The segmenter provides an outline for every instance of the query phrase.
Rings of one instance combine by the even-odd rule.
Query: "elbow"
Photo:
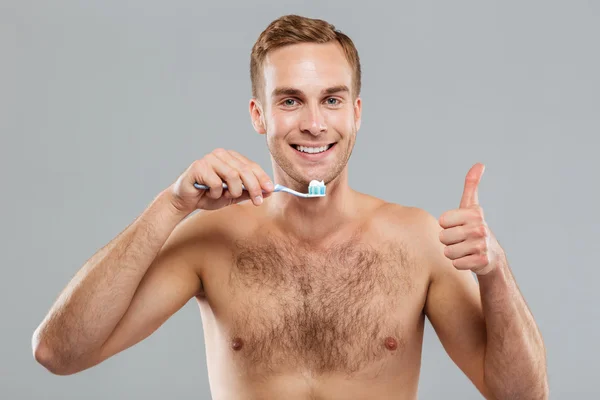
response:
[[[32,340],[32,350],[34,359],[51,373],[55,375],[65,376],[73,374],[79,371],[68,361],[66,356],[55,349],[40,337],[38,330],[36,330],[33,335]]]
[[[50,372],[56,375],[69,375],[64,367],[62,363],[58,362],[52,351],[45,345],[39,344],[33,348],[33,355],[35,360]]]
[[[485,385],[486,390],[482,392],[485,398],[490,400],[509,399],[520,399],[543,400],[548,400],[550,395],[550,391],[547,379],[532,379],[527,382],[517,384],[513,383],[507,383],[492,385]]]

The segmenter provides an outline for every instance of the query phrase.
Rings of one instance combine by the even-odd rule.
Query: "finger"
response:
[[[242,181],[238,170],[233,166],[228,163],[226,157],[222,156],[226,153],[224,150],[218,149],[208,156],[211,164],[214,168],[216,173],[227,183],[228,190],[235,199],[242,194]]]
[[[234,199],[234,198],[229,191],[225,190],[224,189],[223,197],[227,198],[228,199]],[[243,191],[241,195],[238,198],[250,199],[250,194],[247,192],[249,191]],[[269,198],[272,194],[273,193],[263,193],[263,200]]]
[[[254,204],[259,206],[262,202],[263,196],[262,189],[258,180],[251,167],[238,159],[228,152],[218,155],[230,165],[238,171],[242,181]]]
[[[222,185],[222,180],[217,174],[214,170],[212,166],[204,159],[202,159],[193,164],[192,169],[192,175],[197,183],[206,185],[210,188],[207,194],[209,198],[216,199],[221,198],[223,190]]]
[[[468,236],[466,230],[464,226],[459,226],[441,230],[439,238],[442,243],[446,245],[451,245],[462,242],[462,241],[466,240]]]
[[[452,263],[455,268],[462,270],[476,270],[483,267],[487,266],[489,263],[489,256],[486,254],[475,254],[453,260]]]
[[[465,181],[464,189],[459,208],[467,208],[473,205],[479,205],[478,196],[478,187],[485,168],[484,164],[478,163],[470,168],[466,176]]]
[[[235,204],[240,203],[244,201],[250,200],[250,195],[247,191],[243,191],[241,195],[235,198],[234,199],[230,192],[226,191],[225,192],[224,197],[225,197],[231,200],[231,204]]]
[[[473,242],[469,241],[464,241],[459,243],[444,247],[444,255],[451,260],[455,260],[459,258],[475,254],[479,254],[477,250],[473,245]]]
[[[455,209],[444,212],[439,218],[438,222],[442,228],[450,228],[463,225],[466,225],[469,221],[471,214],[471,210],[465,209]]]
[[[269,193],[273,191],[274,185],[271,179],[267,173],[256,163],[250,160],[236,151],[232,150],[229,152],[236,158],[245,164],[250,166],[257,178],[259,182],[262,189]]]

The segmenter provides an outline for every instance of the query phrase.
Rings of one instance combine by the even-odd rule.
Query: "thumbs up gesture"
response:
[[[460,270],[471,270],[479,276],[485,275],[495,269],[504,258],[504,252],[485,222],[483,211],[479,204],[478,197],[478,186],[485,168],[483,164],[477,163],[467,172],[462,198],[458,209],[451,210],[442,214],[438,222],[443,229],[440,233],[440,241],[445,244],[444,255],[451,260],[454,267]]]

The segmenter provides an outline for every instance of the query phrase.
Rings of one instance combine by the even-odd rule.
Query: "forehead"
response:
[[[297,88],[307,93],[327,87],[342,85],[352,88],[352,70],[340,45],[335,42],[330,42],[326,44],[304,43],[285,46],[269,52],[264,63],[264,75],[265,91],[268,98],[274,88],[283,86]]]

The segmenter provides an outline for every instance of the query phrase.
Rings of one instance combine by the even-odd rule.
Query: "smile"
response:
[[[310,147],[298,145],[293,144],[292,147],[299,152],[303,153],[312,154],[318,154],[323,153],[331,149],[335,144],[336,143],[332,143],[327,145],[319,147]]]

